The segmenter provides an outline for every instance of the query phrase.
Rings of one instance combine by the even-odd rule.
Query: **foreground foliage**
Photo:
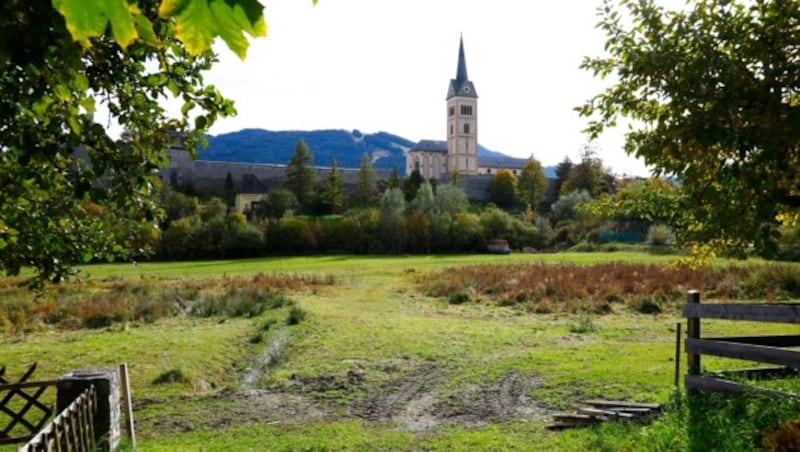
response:
[[[606,56],[585,59],[581,66],[599,77],[613,79],[612,85],[579,108],[580,114],[592,118],[587,131],[594,137],[623,117],[629,118],[634,126],[627,135],[626,151],[641,158],[661,175],[680,179],[685,196],[684,209],[691,239],[704,243],[712,240],[716,248],[735,248],[742,254],[752,245],[767,255],[775,250],[776,226],[783,221],[796,223],[800,201],[797,179],[800,139],[795,131],[800,125],[799,78],[796,68],[800,61],[797,28],[800,23],[800,3],[793,1],[729,1],[703,0],[689,3],[681,10],[671,12],[658,6],[656,1],[605,0],[600,8],[599,28],[606,34]]]

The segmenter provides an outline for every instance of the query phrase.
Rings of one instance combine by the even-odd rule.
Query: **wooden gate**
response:
[[[5,375],[6,367],[0,368],[0,445],[26,442],[42,429],[50,419],[54,409],[40,400],[47,389],[56,385],[57,380],[41,381],[29,381],[37,366],[34,362],[17,382],[10,382]]]

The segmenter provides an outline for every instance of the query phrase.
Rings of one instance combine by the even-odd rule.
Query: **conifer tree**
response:
[[[328,207],[331,213],[341,213],[346,208],[346,196],[344,188],[342,174],[339,172],[337,160],[333,156],[332,161],[331,172],[323,188],[321,195],[321,202]]]
[[[317,182],[317,178],[315,170],[313,167],[313,155],[305,142],[301,139],[297,144],[294,153],[287,166],[284,187],[294,193],[301,206],[306,209],[310,207],[313,202],[314,192]]]
[[[376,175],[374,169],[372,168],[370,159],[368,153],[363,153],[360,168],[357,177],[356,185],[354,193],[354,197],[357,203],[363,206],[367,206],[375,200],[377,195],[377,188]]]

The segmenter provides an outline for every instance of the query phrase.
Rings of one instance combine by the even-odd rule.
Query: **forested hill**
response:
[[[334,155],[340,167],[356,168],[360,166],[362,154],[366,152],[370,155],[373,167],[377,169],[391,169],[395,163],[402,174],[405,168],[405,152],[416,143],[399,136],[384,132],[364,134],[357,130],[271,131],[260,129],[245,129],[240,131],[208,137],[209,147],[199,152],[198,159],[216,161],[284,164],[288,162],[298,141],[302,138],[308,145],[314,157],[314,165],[329,166]],[[479,156],[502,158],[506,155],[479,147]]]

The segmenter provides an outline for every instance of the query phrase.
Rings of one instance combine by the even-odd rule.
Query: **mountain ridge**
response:
[[[358,168],[361,162],[362,154],[366,152],[371,157],[373,169],[389,170],[396,164],[401,174],[405,169],[405,153],[417,143],[389,132],[381,131],[366,135],[357,129],[349,131],[341,129],[272,131],[258,128],[249,128],[233,132],[207,136],[209,147],[198,151],[198,160],[235,162],[285,164],[289,161],[299,140],[303,139],[309,147],[314,158],[314,164],[320,166],[330,166],[334,156],[340,168]],[[478,155],[483,158],[505,159],[513,157],[479,146]],[[548,167],[544,171],[549,178],[553,176],[552,168]]]

